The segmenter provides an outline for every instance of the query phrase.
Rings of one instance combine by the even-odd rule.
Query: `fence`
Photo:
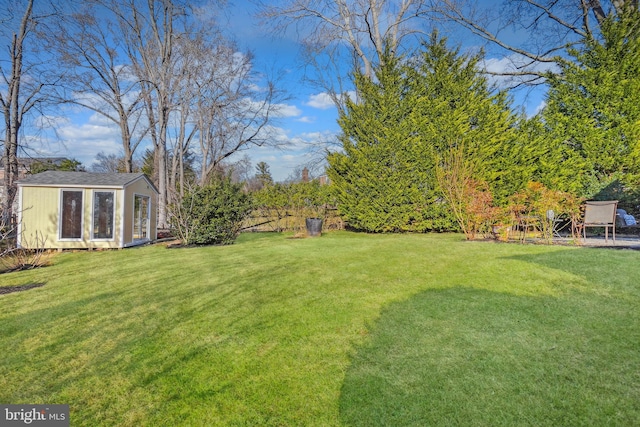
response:
[[[254,210],[245,222],[243,226],[243,231],[256,232],[300,232],[306,229],[305,219],[314,216],[303,210],[292,208],[260,208]],[[337,209],[329,207],[324,209],[323,214],[316,216],[323,219],[323,231],[336,230],[344,229],[344,223],[338,214]]]

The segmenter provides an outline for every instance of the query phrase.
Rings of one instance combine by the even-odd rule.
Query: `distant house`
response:
[[[43,168],[48,168],[53,169],[60,166],[64,162],[70,160],[65,157],[45,157],[41,158],[18,158],[18,179],[21,179],[31,172],[31,169],[33,165]],[[0,156],[0,181],[4,180],[5,172],[5,167],[2,159]]]
[[[156,239],[157,233],[156,219],[158,191],[143,173],[100,173],[47,171],[33,175],[29,175],[17,182],[18,192],[18,246],[25,248],[36,248],[40,247],[64,249],[122,248],[142,244]]]

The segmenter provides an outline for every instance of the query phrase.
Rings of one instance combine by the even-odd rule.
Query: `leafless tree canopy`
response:
[[[295,34],[303,46],[306,60],[318,73],[312,80],[332,94],[337,104],[345,73],[345,63],[361,67],[366,75],[371,76],[374,64],[378,63],[386,44],[393,50],[399,52],[414,43],[411,38],[424,32],[428,23],[427,19],[432,8],[428,0],[400,0],[394,1],[376,0],[288,0],[279,2],[262,2],[261,6],[263,22],[277,32]]]
[[[462,28],[483,42],[485,50],[493,56],[505,57],[511,61],[511,66],[493,73],[521,77],[520,83],[533,84],[544,82],[544,76],[549,71],[553,71],[553,65],[567,60],[567,49],[578,46],[587,38],[597,39],[600,26],[607,16],[617,15],[626,7],[638,7],[637,0],[602,1],[598,0],[510,0],[501,2],[498,6],[486,2],[482,3],[474,0],[443,0],[434,2],[434,16],[446,23],[453,23],[455,28]]]
[[[57,53],[61,63],[67,71],[65,75],[66,86],[70,92],[62,101],[73,103],[97,113],[117,125],[120,131],[124,156],[124,172],[132,172],[134,153],[146,135],[149,128],[143,121],[142,99],[137,79],[128,63],[126,53],[117,23],[107,9],[98,2],[86,1],[77,9],[57,22],[52,32],[48,36],[49,48]]]
[[[16,193],[16,182],[18,178],[18,154],[27,146],[21,139],[23,126],[36,117],[42,118],[53,101],[60,75],[59,71],[50,67],[51,56],[43,49],[42,34],[48,21],[57,16],[58,11],[53,3],[34,4],[33,0],[16,2],[4,2],[0,8],[1,23],[0,28],[0,49],[4,50],[0,56],[0,105],[3,114],[2,161],[5,173],[2,185],[3,205],[0,227],[8,227],[13,213],[13,205]],[[46,120],[39,120],[43,125]]]
[[[566,60],[567,49],[590,37],[597,37],[600,25],[607,16],[619,14],[624,7],[638,7],[638,0],[507,0],[494,2],[471,0],[285,0],[277,3],[262,1],[262,17],[266,23],[282,33],[297,37],[305,47],[305,62],[316,72],[311,79],[322,88],[329,89],[337,104],[343,88],[340,79],[347,63],[363,69],[366,75],[371,75],[372,66],[379,58],[385,41],[394,52],[400,53],[416,45],[413,38],[434,27],[450,30],[451,34],[460,35],[456,41],[468,43],[471,35],[493,57],[498,57],[509,63],[498,70],[487,69],[491,74],[517,76],[517,84],[533,84],[542,83],[547,72],[553,71],[553,65]]]
[[[271,82],[259,79],[263,87],[254,90],[259,80],[249,55],[240,53],[235,46],[222,36],[215,22],[190,7],[190,2],[178,0],[93,0],[71,18],[72,25],[61,34],[62,43],[61,54],[77,72],[74,89],[75,102],[94,110],[120,126],[125,157],[131,166],[134,152],[143,138],[150,140],[154,148],[154,172],[159,192],[159,225],[167,225],[167,205],[183,193],[185,186],[185,159],[196,150],[202,159],[201,182],[219,162],[251,144],[269,143],[265,130],[272,121],[278,108],[276,94],[280,93]]]

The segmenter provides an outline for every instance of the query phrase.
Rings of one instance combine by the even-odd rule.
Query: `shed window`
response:
[[[60,237],[63,239],[82,239],[82,221],[83,191],[76,191],[62,190],[61,222]]]
[[[92,239],[113,239],[114,235],[114,193],[110,191],[107,192],[99,191],[94,192],[93,215],[93,220]]]

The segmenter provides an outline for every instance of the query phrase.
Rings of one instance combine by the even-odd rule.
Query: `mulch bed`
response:
[[[163,229],[159,229],[158,231],[157,229],[157,239],[160,240],[167,239],[173,237],[170,231],[168,230]]]
[[[33,284],[29,284],[16,286],[0,287],[0,295],[5,294],[7,294],[15,292],[25,291],[31,289],[41,287],[45,285],[45,283],[31,283]]]

